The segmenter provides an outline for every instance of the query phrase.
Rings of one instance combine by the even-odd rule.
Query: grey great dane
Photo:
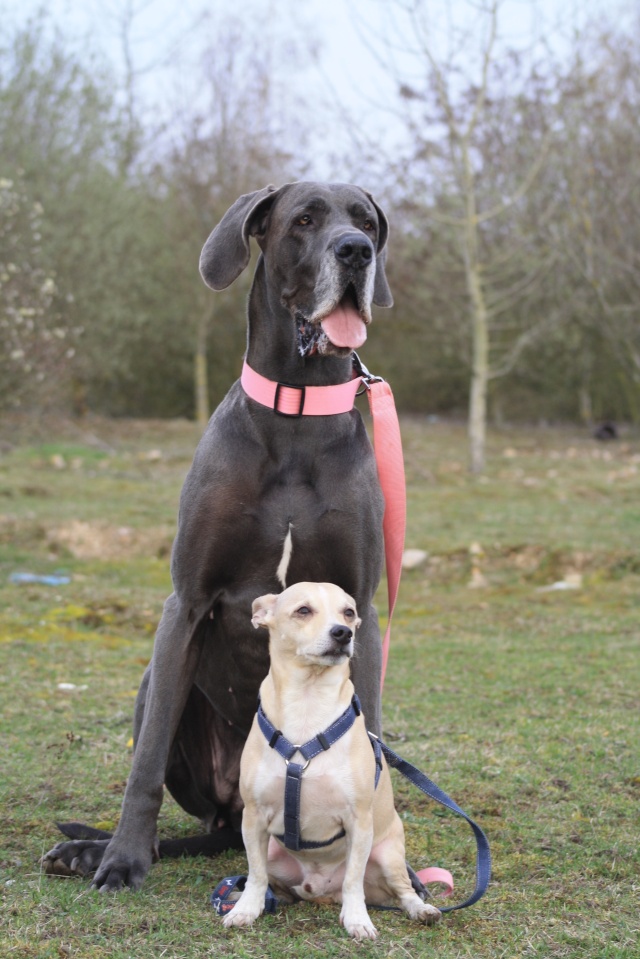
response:
[[[252,600],[303,580],[335,583],[355,599],[362,621],[351,670],[370,730],[380,733],[381,639],[372,600],[381,576],[383,503],[374,457],[360,414],[355,409],[335,415],[284,416],[250,399],[237,381],[212,417],[197,450],[181,494],[177,535],[170,560],[174,591],[165,604],[150,661],[135,703],[133,760],[119,823],[113,837],[76,839],[58,844],[43,858],[46,870],[53,873],[94,875],[93,886],[106,891],[140,886],[159,848],[155,828],[165,785],[184,810],[204,821],[209,837],[208,853],[239,845],[242,806],[238,788],[240,755],[256,709],[258,689],[269,668],[267,633],[261,639],[251,626]],[[385,307],[393,305],[383,266],[389,224],[370,194],[353,185],[297,182],[244,195],[234,203],[206,241],[200,261],[201,276],[214,291],[228,287],[249,264],[251,236],[261,249],[248,302],[248,365],[259,374],[275,382],[301,387],[343,384],[353,379],[353,350],[365,340],[373,303]],[[94,836],[92,830],[63,829],[69,835]]]

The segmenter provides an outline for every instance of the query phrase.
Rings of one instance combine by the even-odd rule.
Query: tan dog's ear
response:
[[[261,626],[268,627],[268,624],[272,621],[275,604],[278,598],[277,594],[268,594],[254,600],[252,606],[252,624],[256,629]]]

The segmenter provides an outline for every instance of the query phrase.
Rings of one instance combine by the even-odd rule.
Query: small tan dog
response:
[[[374,939],[377,933],[364,904],[381,905],[396,901],[413,919],[430,925],[440,919],[440,910],[422,901],[412,887],[406,869],[403,825],[395,809],[388,766],[382,757],[379,782],[375,787],[377,762],[363,717],[353,705],[354,689],[348,669],[359,621],[354,602],[343,590],[333,584],[299,583],[279,594],[262,596],[254,601],[252,624],[269,628],[271,668],[260,689],[262,726],[256,716],[241,758],[240,789],[244,807],[242,829],[250,871],[242,896],[223,920],[226,927],[251,925],[263,911],[268,883],[285,901],[318,899],[342,903],[340,919],[349,934],[357,939]],[[285,830],[291,836],[291,818],[285,822],[285,779],[294,765],[292,752],[285,760],[281,745],[304,744],[305,750],[312,740],[318,745],[310,760],[295,756],[299,771],[297,828],[300,848],[285,848]],[[328,744],[327,740],[344,713],[350,728]]]

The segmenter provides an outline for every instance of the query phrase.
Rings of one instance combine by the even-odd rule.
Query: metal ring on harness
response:
[[[307,769],[309,765],[311,760],[307,759],[305,763],[301,768],[301,772],[303,772]],[[284,757],[283,758],[286,766],[289,766],[292,760]],[[295,746],[297,752],[300,748],[300,746]]]

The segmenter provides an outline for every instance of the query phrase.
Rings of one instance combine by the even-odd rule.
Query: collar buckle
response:
[[[276,386],[273,409],[277,415],[289,418],[300,418],[303,416],[306,394],[306,386],[292,386],[288,384],[278,382]],[[283,389],[290,390],[297,390],[300,395],[298,412],[289,412],[279,409],[279,402],[281,398],[281,393]]]

